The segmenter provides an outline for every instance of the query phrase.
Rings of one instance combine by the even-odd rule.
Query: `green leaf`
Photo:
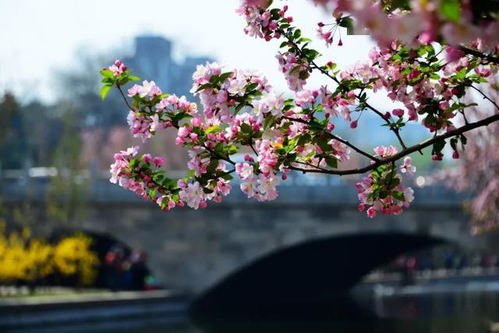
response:
[[[130,81],[139,81],[142,80],[138,77],[133,75],[129,75],[128,78]]]
[[[104,69],[100,71],[101,75],[106,78],[109,78],[114,79],[114,74],[111,70],[107,69]]]
[[[346,17],[341,19],[338,25],[347,29],[347,33],[348,35],[352,35],[354,32],[353,19],[349,17]]]
[[[242,123],[241,126],[241,130],[242,132],[247,134],[251,133],[252,129],[251,126],[246,123]]]
[[[297,39],[301,37],[301,31],[302,30],[298,29],[294,32],[293,37],[295,39]]]
[[[402,201],[405,201],[405,197],[403,193],[404,192],[398,191],[394,191],[393,190],[392,195],[395,199]]]
[[[302,146],[311,141],[311,137],[308,133],[304,133],[298,140],[297,145]]]
[[[219,126],[215,125],[208,127],[205,132],[207,134],[209,134],[213,132],[218,132],[222,129]]]
[[[222,178],[225,180],[229,181],[233,179],[233,176],[229,174],[225,174]]]
[[[217,81],[221,82],[224,82],[231,74],[232,76],[232,72],[226,72],[221,74],[220,73],[219,80]]]
[[[458,22],[460,20],[461,14],[461,8],[459,0],[441,0],[439,8],[441,13],[443,17],[450,21],[454,22]]]
[[[443,149],[444,148],[446,143],[445,140],[439,140],[441,141],[437,141],[434,145],[434,153],[436,154],[440,154]]]
[[[214,87],[213,86],[211,83],[208,83],[204,84],[198,87],[199,88],[195,91],[198,92],[205,89],[210,88]]]
[[[111,86],[109,85],[105,85],[101,87],[100,93],[101,99],[104,100],[108,94],[111,88]]]
[[[215,169],[217,168],[219,164],[219,160],[217,159],[212,159],[209,164],[207,168],[207,173],[210,174],[214,173]]]
[[[338,166],[338,160],[336,158],[330,157],[326,157],[325,159],[328,166],[330,166],[332,168],[336,169]]]
[[[213,193],[213,190],[205,187],[203,187],[203,191],[205,194],[209,194]]]
[[[274,125],[275,123],[275,118],[272,116],[267,116],[264,120],[263,129],[265,130]]]

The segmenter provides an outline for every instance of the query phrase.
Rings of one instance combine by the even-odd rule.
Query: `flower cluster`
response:
[[[246,35],[262,38],[268,41],[274,38],[278,39],[282,35],[279,28],[280,24],[290,22],[292,21],[292,17],[284,17],[289,7],[285,6],[279,10],[266,10],[272,1],[267,1],[243,1],[241,5],[236,12],[245,18],[247,25],[244,29]]]
[[[259,96],[266,92],[269,92],[271,88],[266,78],[255,72],[234,70],[230,72],[222,72],[222,67],[215,63],[207,63],[206,66],[198,65],[196,70],[193,75],[193,85],[191,92],[195,94],[199,94],[200,99],[204,109],[204,114],[207,119],[214,120],[221,122],[232,122],[233,116],[230,109],[233,108],[239,110],[249,104],[254,97]]]
[[[436,41],[444,41],[451,45],[469,44],[478,38],[482,40],[487,49],[494,49],[499,42],[498,34],[499,24],[491,7],[485,6],[478,3],[470,5],[469,1],[415,1],[405,0],[394,2],[363,0],[350,1],[346,0],[312,0],[317,4],[322,6],[328,11],[333,13],[337,20],[350,15],[354,17],[358,28],[366,28],[380,46],[386,46],[394,40],[399,40],[408,45],[427,45]]]
[[[127,67],[119,60],[116,60],[113,65],[110,66],[106,68],[103,69],[106,70],[110,70],[113,74],[114,77],[118,77],[122,75],[123,73],[127,71]]]
[[[401,102],[406,109],[396,108],[384,115],[388,120],[392,115],[398,119],[391,126],[397,128],[404,126],[406,120],[411,121],[418,121],[423,116],[423,125],[433,132],[446,129],[450,130],[455,128],[456,123],[453,119],[456,115],[464,113],[464,109],[475,104],[463,104],[460,99],[464,96],[466,89],[472,85],[486,81],[486,77],[490,76],[497,72],[497,66],[483,65],[480,59],[472,59],[461,52],[457,52],[451,47],[445,47],[452,55],[452,59],[439,57],[433,46],[428,45],[415,49],[406,48],[402,44],[394,42],[389,47],[381,49],[374,48],[370,53],[370,63],[360,64],[339,73],[343,85],[349,88],[371,89],[375,92],[382,89],[386,91],[388,97],[394,101]]]
[[[197,105],[186,100],[185,96],[179,97],[172,95],[162,94],[160,88],[156,86],[155,81],[144,81],[142,85],[135,84],[132,88],[128,89],[128,96],[133,98],[137,109],[130,110],[127,119],[131,131],[134,136],[141,138],[143,142],[150,138],[160,129],[166,127],[171,127],[179,115],[191,116],[197,113]]]
[[[401,181],[401,177],[398,175],[394,165],[382,165],[376,169],[361,181],[356,184],[359,201],[359,211],[364,211],[367,207],[367,217],[374,218],[378,212],[387,215],[400,215],[403,211],[403,209],[408,207],[414,198],[414,191],[409,187],[405,188]],[[377,146],[375,150],[376,155],[383,158],[391,156],[397,153],[397,149],[392,146],[387,147],[381,146]],[[412,166],[410,158],[405,158],[404,164],[401,168],[401,172],[406,173],[413,173],[416,167]]]
[[[288,51],[289,52],[279,53],[276,56],[278,61],[280,70],[285,77],[289,88],[294,91],[298,91],[302,90],[307,80],[310,75],[309,70],[309,65],[306,59],[303,59],[293,53]]]

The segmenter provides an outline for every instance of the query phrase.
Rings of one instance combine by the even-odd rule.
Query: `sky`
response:
[[[113,50],[132,50],[134,36],[142,34],[157,35],[172,39],[175,43],[174,54],[178,57],[189,55],[210,56],[230,68],[259,70],[267,76],[277,91],[287,91],[285,80],[279,72],[275,55],[278,49],[278,41],[267,42],[247,36],[242,31],[245,25],[244,19],[234,13],[240,1],[208,0],[150,0],[142,2],[134,0],[45,0],[0,0],[0,93],[7,90],[12,91],[24,101],[36,98],[49,102],[59,95],[53,71],[78,71],[80,55],[112,54]],[[374,44],[367,36],[343,36],[343,47],[333,46],[327,49],[320,41],[312,45],[323,54],[323,61],[333,60],[342,68],[367,59],[367,53]],[[316,37],[316,22],[332,20],[309,0],[286,1],[290,7],[289,13],[306,36]],[[307,86],[314,89],[328,81],[317,75]]]

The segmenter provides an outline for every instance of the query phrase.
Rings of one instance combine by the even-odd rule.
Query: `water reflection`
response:
[[[17,330],[9,332],[55,333],[59,332],[70,333],[100,332],[105,333],[240,333],[328,332],[353,332],[406,333],[427,332],[432,333],[451,332],[456,333],[487,332],[492,322],[499,321],[499,288],[490,288],[491,283],[479,285],[443,286],[392,287],[358,288],[353,297],[364,313],[371,313],[372,317],[341,319],[324,318],[320,320],[294,320],[236,321],[206,321],[191,323],[185,318],[159,318],[152,320],[125,320],[118,322],[104,323],[73,327],[47,327],[34,330]]]

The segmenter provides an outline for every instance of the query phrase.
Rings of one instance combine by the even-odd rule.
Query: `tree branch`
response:
[[[484,59],[489,63],[499,64],[499,58],[495,57],[491,55],[487,54],[481,52],[467,47],[462,45],[461,45],[457,47],[457,48],[467,54],[470,55]]]
[[[476,128],[488,125],[499,120],[499,113],[498,113],[476,122],[470,123],[456,129],[434,137],[431,139],[426,140],[420,143],[407,148],[398,153],[362,168],[342,170],[327,170],[327,171],[315,169],[316,170],[309,170],[290,166],[290,169],[304,172],[321,173],[339,175],[361,174],[373,170],[382,165],[394,162],[414,152],[419,151],[435,143],[435,142],[459,135]]]

